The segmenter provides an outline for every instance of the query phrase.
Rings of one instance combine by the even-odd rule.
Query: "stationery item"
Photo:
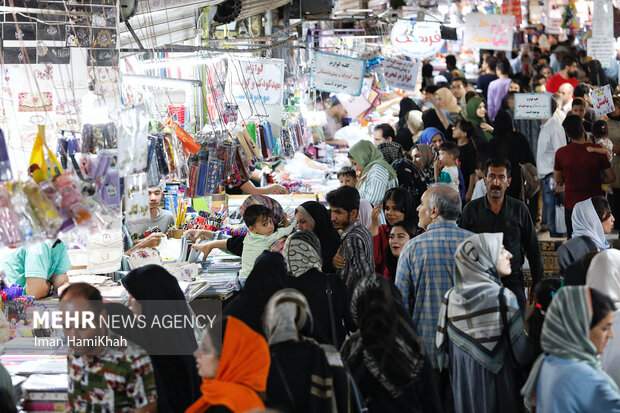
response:
[[[37,217],[30,206],[27,198],[24,192],[20,189],[20,185],[17,181],[13,183],[7,183],[7,188],[13,210],[17,218],[17,225],[22,236],[22,242],[30,242],[38,239],[43,231]]]
[[[222,163],[219,161],[210,161],[207,165],[207,179],[204,190],[204,193],[209,194],[214,194],[218,193],[219,185],[221,181],[221,175]]]
[[[123,237],[120,228],[113,230],[106,230],[98,232],[89,236],[87,247],[88,253],[88,262],[87,267],[89,271],[95,271],[99,273],[107,273],[117,271],[121,266],[121,260],[123,256]]]
[[[125,202],[125,223],[133,223],[144,222],[150,218],[149,209],[149,201],[147,179],[146,173],[141,173],[139,174],[132,174],[125,177],[125,193],[126,197]]]
[[[21,189],[27,196],[29,205],[36,216],[38,221],[41,225],[49,238],[55,237],[63,223],[62,217],[53,205],[41,190],[37,184],[32,181],[28,181],[23,184]]]
[[[129,256],[128,261],[129,265],[132,270],[151,264],[163,266],[163,263],[160,256],[159,252],[155,249],[141,249],[134,252]]]
[[[92,224],[92,215],[84,201],[81,191],[76,183],[73,179],[70,173],[65,173],[54,178],[54,181],[61,195],[62,201],[62,209],[68,211],[69,211],[70,217],[75,221],[77,225],[88,226]]]
[[[145,105],[141,104],[133,107],[122,110],[120,117],[120,127],[118,143],[118,163],[117,168],[122,177],[136,172],[145,170],[147,166],[149,145],[148,144],[148,117]]]
[[[54,206],[60,213],[62,217],[63,221],[60,231],[67,231],[75,227],[75,224],[73,220],[69,210],[64,209],[62,203],[62,197],[58,189],[54,184],[51,179],[47,179],[39,183],[39,186],[42,191]]]
[[[18,226],[18,219],[11,205],[7,189],[4,185],[0,185],[0,245],[11,247],[15,247],[22,242],[22,235]]]
[[[171,118],[165,119],[164,126],[170,127],[175,133],[182,144],[184,149],[188,152],[192,154],[197,153],[200,148],[200,144],[195,141],[188,133],[175,122]]]
[[[102,182],[100,193],[102,201],[111,206],[118,206],[121,202],[120,179],[119,173],[115,166],[111,165],[108,169]]]
[[[13,179],[13,175],[7,148],[5,138],[2,129],[0,129],[0,182],[5,182],[9,181]]]

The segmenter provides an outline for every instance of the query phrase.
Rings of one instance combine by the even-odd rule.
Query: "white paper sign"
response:
[[[615,109],[610,86],[606,85],[599,88],[593,89],[590,93],[592,103],[595,113],[596,117],[599,117],[614,111]]]
[[[508,51],[512,50],[513,40],[513,33],[515,29],[515,17],[512,15],[493,15],[477,13],[471,13],[465,16],[465,24],[464,47],[471,49],[503,50]]]
[[[369,109],[371,105],[365,97],[361,94],[357,96],[353,96],[345,94],[336,94],[336,96],[347,112],[347,117],[356,118],[360,115],[365,112]]]
[[[256,103],[262,101],[264,105],[278,105],[282,103],[283,85],[283,80],[284,72],[283,68],[284,62],[280,59],[229,59],[226,87],[226,96],[234,96],[235,100],[239,102],[248,102],[249,99]]]
[[[382,63],[385,81],[388,85],[396,88],[414,91],[416,85],[418,73],[420,69],[420,63],[418,62],[391,58],[387,57]]]
[[[418,59],[423,59],[437,54],[441,49],[445,41],[441,38],[440,24],[433,22],[421,22],[417,23],[412,19],[416,16],[408,16],[403,19],[399,19],[394,25],[391,32],[391,42],[396,52]]]
[[[612,38],[614,34],[613,21],[613,17],[614,13],[612,0],[593,0],[592,25],[592,34],[594,38]]]
[[[316,89],[329,92],[340,93],[356,96],[360,95],[363,82],[365,66],[365,61],[361,59],[356,59],[345,56],[338,55],[320,52],[315,52],[315,56],[312,75],[313,84]]]
[[[551,95],[546,93],[518,93],[514,95],[514,119],[547,119],[551,117]]]
[[[611,63],[612,57],[616,55],[615,48],[615,42],[613,37],[609,38],[591,38],[587,39],[587,55],[593,59],[599,60],[602,67],[610,67]]]

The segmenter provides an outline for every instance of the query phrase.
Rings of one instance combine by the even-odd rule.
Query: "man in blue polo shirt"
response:
[[[53,241],[48,241],[25,247],[21,247],[5,255],[0,258],[0,270],[3,274],[3,281],[9,285],[14,284],[24,287],[27,295],[33,296],[37,299],[45,297],[50,293],[52,287],[59,294],[69,283],[67,273],[72,267],[65,244],[59,240]]]

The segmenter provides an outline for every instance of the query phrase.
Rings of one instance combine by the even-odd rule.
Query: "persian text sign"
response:
[[[419,72],[420,66],[419,62],[390,58],[386,58],[382,63],[385,80],[388,85],[396,88],[414,91],[416,85],[418,72]]]
[[[592,103],[595,113],[596,117],[599,117],[614,111],[615,109],[612,96],[610,85],[606,85],[599,88],[593,89],[590,93]]]
[[[500,50],[511,51],[513,42],[513,32],[515,28],[515,17],[512,15],[492,15],[477,13],[471,13],[465,16],[465,26],[464,47],[471,49],[479,49]]]
[[[255,59],[244,60],[240,59],[229,59],[228,66],[227,95],[232,94],[237,101],[242,102],[247,102],[249,98],[254,102],[261,102],[266,105],[278,105],[282,103],[283,85],[283,61],[278,59],[271,59],[267,60]]]
[[[336,93],[342,93],[354,96],[360,95],[362,87],[365,67],[365,61],[344,56],[320,52],[315,52],[315,56],[313,70],[313,84],[316,89]]]
[[[422,59],[432,56],[439,52],[444,44],[444,41],[441,36],[440,27],[439,23],[429,22],[421,22],[417,23],[411,19],[415,16],[409,16],[404,19],[399,19],[394,25],[391,32],[391,43],[397,52],[413,58]]]
[[[587,55],[593,59],[599,60],[602,67],[611,67],[612,57],[616,55],[615,48],[615,41],[613,37],[608,38],[591,38],[587,39]]]
[[[514,15],[517,23],[519,26],[522,22],[521,0],[503,0],[502,5],[502,15]]]
[[[519,93],[514,95],[514,109],[515,119],[547,119],[551,117],[551,95],[546,93],[532,94]]]

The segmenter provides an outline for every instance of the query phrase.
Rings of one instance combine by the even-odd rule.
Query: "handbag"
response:
[[[556,204],[555,207],[555,221],[556,233],[561,234],[565,234],[567,231],[566,223],[565,218],[565,209],[563,205],[561,204]]]
[[[507,316],[508,310],[504,293],[505,287],[501,287],[499,293],[500,313],[502,321],[502,334],[509,358],[515,368],[519,370],[520,375],[521,385],[525,384],[531,367],[538,355],[535,347],[530,340],[526,337],[527,344],[524,351],[519,354],[515,354],[510,337],[510,327]]]

